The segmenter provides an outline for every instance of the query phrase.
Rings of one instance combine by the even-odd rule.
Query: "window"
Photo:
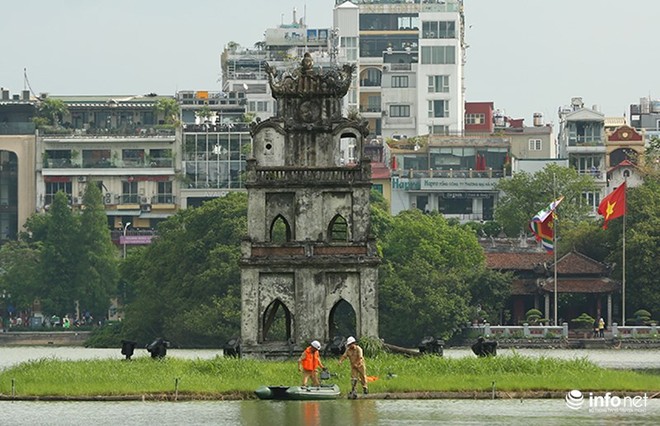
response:
[[[398,29],[417,29],[418,25],[419,18],[415,16],[399,16],[397,19]]]
[[[62,191],[67,195],[69,200],[71,200],[72,192],[72,182],[46,182],[45,187],[45,204],[48,205],[53,203],[54,197],[57,192]]]
[[[330,241],[344,242],[348,241],[348,227],[347,222],[341,215],[337,215],[330,223],[330,229],[329,233]]]
[[[268,112],[268,107],[269,101],[250,101],[248,104],[248,110],[251,112]]]
[[[445,118],[449,117],[449,101],[445,100],[433,100],[428,102],[428,116],[431,118]]]
[[[290,226],[284,217],[279,214],[274,220],[271,225],[270,234],[270,241],[274,243],[280,244],[285,243],[291,241],[292,236]]]
[[[106,168],[111,166],[111,151],[108,149],[100,149],[96,150],[83,150],[82,159],[83,164],[82,167],[85,168]]]
[[[585,192],[583,193],[584,201],[586,204],[592,208],[592,210],[596,210],[598,206],[600,203],[600,194],[599,190],[594,192]]]
[[[529,150],[532,151],[538,151],[542,150],[542,140],[540,139],[529,139]]]
[[[346,60],[350,62],[353,61],[357,61],[358,57],[358,51],[357,47],[358,45],[357,41],[357,37],[342,37],[340,41],[340,46],[344,49],[345,53]]]
[[[436,134],[445,135],[449,134],[449,127],[446,125],[431,125],[433,126],[429,126],[429,134]]]
[[[122,160],[124,164],[124,167],[138,167],[143,165],[145,156],[144,153],[144,149],[122,149]]]
[[[422,64],[455,64],[455,46],[422,46],[421,52],[422,54]]]
[[[140,200],[138,194],[138,181],[122,181],[122,204],[138,204]]]
[[[408,105],[391,105],[389,109],[389,113],[390,117],[409,117],[410,115],[410,106]]]
[[[422,26],[422,38],[427,39],[451,39],[456,38],[455,25],[455,21],[423,21]]]
[[[449,75],[428,75],[428,93],[445,93],[449,92]]]
[[[475,113],[471,114],[466,114],[466,124],[471,124],[476,125],[485,123],[485,114],[481,113]]]
[[[409,87],[409,80],[408,76],[392,76],[392,88],[405,88]]]
[[[157,199],[158,203],[163,203],[170,204],[174,203],[172,191],[172,181],[167,181],[165,182],[158,182],[158,192]]]

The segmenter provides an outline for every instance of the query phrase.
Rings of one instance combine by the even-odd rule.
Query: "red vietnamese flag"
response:
[[[598,209],[598,213],[604,217],[603,229],[607,229],[607,224],[609,220],[625,215],[626,209],[626,184],[625,182],[600,202]]]

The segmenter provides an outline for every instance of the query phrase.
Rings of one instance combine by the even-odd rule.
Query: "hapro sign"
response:
[[[495,191],[498,179],[488,178],[430,178],[412,179],[406,178],[392,177],[392,186],[393,190],[401,190],[405,191],[414,190],[444,190],[459,191],[472,190]]]

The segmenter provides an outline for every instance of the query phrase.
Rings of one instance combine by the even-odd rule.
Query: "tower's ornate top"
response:
[[[335,68],[325,71],[322,69],[314,69],[312,57],[306,52],[299,67],[290,72],[278,72],[275,68],[266,63],[266,70],[273,97],[278,98],[282,98],[289,97],[294,98],[319,96],[326,97],[341,98],[345,96],[351,83],[353,73],[355,69],[355,65],[344,64],[341,69]]]

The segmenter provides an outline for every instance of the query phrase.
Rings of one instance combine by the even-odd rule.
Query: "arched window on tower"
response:
[[[332,242],[348,242],[348,225],[346,220],[339,214],[334,217],[330,223],[328,232],[329,240]]]
[[[271,224],[270,231],[270,241],[279,244],[291,241],[291,230],[290,226],[286,220],[282,215],[278,215]]]

